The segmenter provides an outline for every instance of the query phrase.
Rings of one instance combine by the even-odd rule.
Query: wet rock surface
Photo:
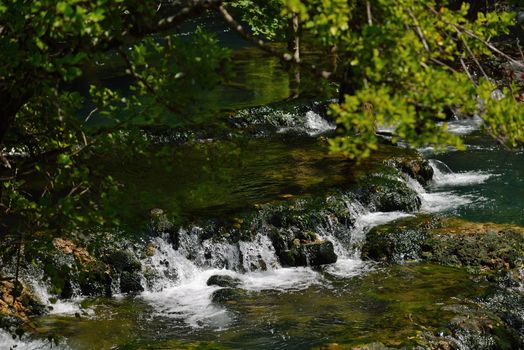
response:
[[[316,266],[334,263],[337,261],[337,256],[334,251],[333,243],[328,241],[319,241],[302,243],[299,241],[294,241],[290,249],[281,251],[278,252],[282,266]]]
[[[213,303],[220,304],[229,303],[234,302],[245,295],[245,291],[235,288],[222,288],[213,292],[212,296],[211,297]]]
[[[508,270],[522,266],[524,259],[524,229],[517,226],[486,223],[473,223],[457,219],[448,219],[425,215],[420,215],[415,218],[402,219],[389,224],[374,228],[368,234],[363,249],[363,257],[370,259],[392,262],[399,262],[412,259],[419,259],[452,266],[461,266],[493,270]]]
[[[207,280],[206,284],[209,286],[215,286],[233,288],[238,287],[241,283],[240,279],[233,277],[225,275],[213,275]]]
[[[415,212],[421,207],[421,200],[416,192],[405,183],[402,179],[403,173],[391,167],[385,167],[382,171],[369,174],[363,181],[355,191],[358,199],[364,204],[368,206],[371,211],[380,211],[387,212],[396,211]]]

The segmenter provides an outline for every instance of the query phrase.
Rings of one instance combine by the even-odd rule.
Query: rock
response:
[[[375,227],[367,233],[365,242],[362,248],[362,258],[365,259],[394,263],[421,258],[422,248],[429,236],[429,229],[440,224],[439,218],[428,215],[419,215],[414,217],[403,218],[388,224]]]
[[[114,250],[109,252],[103,256],[102,260],[109,265],[115,270],[120,272],[124,271],[131,272],[137,271],[141,269],[141,265],[140,261],[136,258],[132,252],[125,250],[118,250]]]
[[[178,249],[179,243],[179,236],[178,231],[173,222],[169,220],[167,215],[162,209],[156,208],[150,211],[150,215],[151,219],[150,226],[151,234],[154,236],[163,237],[167,237],[176,250]]]
[[[421,200],[416,192],[401,180],[402,175],[397,169],[385,167],[382,171],[370,174],[365,178],[356,191],[357,198],[371,210],[387,212],[395,211],[414,212],[420,208],[421,204]]]
[[[456,219],[441,219],[425,215],[412,218],[403,219],[372,229],[367,235],[362,254],[363,258],[391,262],[398,262],[411,259],[419,259],[450,266],[464,266],[497,271],[521,268],[523,264],[524,240],[524,228],[512,225],[506,225],[487,223],[473,223]]]
[[[386,165],[392,166],[416,180],[423,185],[427,184],[433,177],[434,173],[433,169],[430,164],[429,161],[423,158],[419,155],[411,157],[396,157],[386,161]]]
[[[77,279],[82,295],[91,296],[98,296],[102,295],[109,296],[111,295],[111,276],[102,270],[90,270],[86,271],[81,271],[78,275]]]
[[[238,287],[241,283],[240,279],[233,277],[225,275],[212,275],[207,281],[207,285],[209,286],[213,286],[226,287],[233,288]]]
[[[431,229],[431,235],[427,241],[423,257],[427,260],[447,265],[480,267],[494,271],[505,270],[521,267],[524,262],[524,228],[512,225],[507,225],[487,223],[473,223],[462,220],[448,219],[443,222],[442,227]]]
[[[20,281],[16,282],[12,279],[3,279],[0,273],[0,320],[7,324],[11,324],[14,322],[24,322],[28,321],[28,316],[40,315],[45,312],[45,307],[35,294],[33,292],[26,284]]]
[[[327,264],[335,263],[337,259],[332,242],[328,241],[319,241],[304,243],[296,245],[296,240],[294,240],[295,244],[289,249],[278,252],[277,253],[283,266],[317,266]]]
[[[141,284],[141,276],[137,273],[128,272],[124,271],[120,276],[120,291],[123,293],[132,293],[130,294],[142,292],[144,290]]]
[[[238,299],[244,295],[244,293],[241,289],[233,288],[222,288],[213,292],[212,297],[212,301],[215,303],[220,304],[229,303],[233,302]]]

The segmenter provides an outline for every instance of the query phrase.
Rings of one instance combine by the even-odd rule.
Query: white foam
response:
[[[481,200],[481,198],[475,198],[471,196],[463,195],[458,195],[451,191],[427,192],[417,181],[407,176],[406,177],[406,181],[409,187],[416,191],[421,199],[422,203],[420,211],[425,212],[434,213],[446,211],[460,207],[471,203],[476,200]],[[432,166],[435,172],[437,168],[433,162]]]
[[[20,350],[38,350],[51,349],[64,350],[71,348],[61,343],[57,344],[52,344],[47,340],[35,339],[31,339],[26,336],[22,336],[22,338],[13,339],[15,338],[3,329],[0,329],[0,350],[9,350],[13,349]]]
[[[221,288],[214,286],[207,286],[206,282],[213,274],[234,274],[234,272],[226,270],[211,269],[195,274],[190,280],[180,281],[178,285],[165,288],[161,291],[153,292],[145,292],[141,294],[142,298],[154,306],[159,314],[165,317],[170,317],[181,320],[190,326],[196,328],[207,326],[211,326],[217,328],[225,327],[230,323],[231,317],[225,309],[213,304],[211,300],[212,293],[216,290]]]
[[[267,236],[259,234],[250,242],[240,242],[236,244],[213,242],[209,240],[199,243],[190,232],[181,232],[181,246],[177,252],[170,243],[160,238],[154,239],[155,250],[152,256],[143,260],[146,269],[152,269],[157,275],[152,286],[142,293],[142,298],[153,306],[159,315],[175,318],[194,328],[207,326],[218,328],[226,327],[232,320],[231,314],[224,308],[212,302],[212,294],[221,287],[207,285],[207,280],[214,275],[226,275],[238,278],[241,282],[240,288],[251,291],[272,289],[277,290],[294,290],[306,288],[319,281],[320,275],[309,268],[281,268],[275,253],[274,247]],[[212,256],[211,263],[222,267],[227,260],[227,268],[217,268],[210,265],[210,260],[204,258],[202,253],[204,249],[212,250]],[[185,254],[196,255],[195,259],[189,260]],[[242,274],[237,271],[253,271]],[[267,269],[267,271],[256,271],[261,269]],[[201,252],[197,253],[198,248]]]
[[[483,123],[483,121],[480,117],[476,116],[472,118],[470,118],[457,120],[448,122],[444,124],[447,128],[448,132],[458,135],[467,135],[471,133],[480,129]]]
[[[459,172],[457,173],[452,172],[447,165],[437,160],[429,160],[434,172],[432,183],[435,187],[454,186],[452,187],[460,186],[464,186],[484,183],[485,181],[494,176],[494,175],[486,172],[476,171]]]
[[[306,118],[305,127],[309,135],[314,136],[330,131],[335,130],[337,126],[333,124],[322,118],[319,114],[312,111],[307,111],[305,118]]]
[[[363,261],[359,258],[339,258],[336,263],[324,266],[323,271],[330,275],[340,278],[349,278],[357,276],[369,271],[372,270],[372,265]]]
[[[263,270],[267,269],[271,270],[280,267],[280,265],[273,244],[267,235],[257,234],[255,238],[251,241],[243,241],[239,242],[239,248],[242,258],[242,263],[244,270],[249,271]]]
[[[421,194],[422,201],[421,210],[422,212],[435,213],[446,211],[466,205],[472,203],[473,201],[471,198],[464,196],[457,195],[452,192],[437,192],[435,193],[425,193]]]
[[[275,290],[284,291],[305,289],[313,285],[321,283],[322,279],[320,274],[307,267],[297,267],[295,268],[281,268],[269,271],[264,271],[254,272],[238,276],[243,281],[242,288],[249,290],[256,291],[265,290]]]
[[[212,294],[221,287],[207,285],[207,280],[214,275],[225,275],[237,278],[242,282],[239,288],[249,291],[274,290],[282,291],[301,290],[315,284],[320,284],[322,279],[320,274],[308,268],[279,268],[274,270],[253,272],[242,274],[226,269],[213,269],[203,270],[194,275],[192,279],[181,282],[177,285],[155,292],[145,292],[141,295],[143,299],[155,307],[159,315],[178,319],[195,328],[207,326],[217,328],[227,327],[233,319],[231,314],[224,308],[212,302]]]
[[[49,311],[50,314],[71,314],[80,313],[82,310],[79,303],[84,299],[80,297],[76,297],[66,300],[58,299],[57,296],[50,294],[48,290],[48,285],[43,280],[43,273],[41,272],[37,273],[33,271],[30,271],[27,280],[30,287],[34,295],[38,298],[40,302],[44,304]]]
[[[292,126],[282,127],[276,132],[281,133],[294,132],[305,133],[311,136],[316,136],[332,131],[336,129],[336,125],[330,122],[323,118],[317,113],[313,111],[308,111],[305,115],[303,120],[303,124],[296,125]]]
[[[393,211],[391,212],[374,212],[364,215],[357,220],[358,224],[363,226],[368,230],[376,226],[381,225],[398,219],[400,218],[411,217],[415,215],[399,211]]]

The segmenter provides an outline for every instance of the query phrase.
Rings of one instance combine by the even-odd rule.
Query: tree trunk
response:
[[[292,38],[289,43],[289,48],[293,53],[293,62],[300,62],[301,58],[300,51],[300,46],[301,28],[299,15],[296,13],[294,13],[291,20],[291,26],[292,30],[291,37]],[[300,94],[300,88],[301,78],[300,67],[296,64],[293,68],[292,72],[293,76],[290,82],[291,98],[298,98]]]
[[[16,115],[21,108],[29,99],[31,95],[29,91],[19,94],[14,94],[3,86],[0,90],[0,145],[4,144],[6,135],[13,124],[15,120]]]

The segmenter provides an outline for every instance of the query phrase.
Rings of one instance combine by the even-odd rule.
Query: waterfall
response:
[[[362,261],[360,254],[367,232],[374,227],[414,214],[397,211],[389,212],[372,212],[351,193],[332,195],[326,199],[326,210],[320,208],[313,221],[316,227],[302,229],[312,230],[320,240],[330,241],[338,258],[336,263],[323,266],[319,269],[304,267],[289,268],[281,266],[268,232],[267,213],[262,211],[255,213],[255,223],[249,228],[251,239],[236,241],[216,237],[205,229],[199,226],[180,228],[177,233],[177,244],[173,245],[169,237],[155,237],[149,242],[146,254],[135,252],[141,256],[143,292],[137,296],[152,306],[158,316],[176,318],[176,323],[186,327],[226,327],[235,317],[224,307],[212,301],[213,295],[220,287],[207,284],[209,277],[216,275],[224,275],[233,278],[243,293],[268,289],[284,291],[305,289],[313,285],[326,283],[326,278],[346,278],[358,275],[373,268],[373,263]],[[483,182],[493,175],[476,172],[454,173],[443,161],[431,160],[435,175],[432,183],[427,190],[407,174],[400,178],[422,198],[422,212],[437,212],[454,208],[471,202],[471,198],[459,195],[450,190],[442,191],[441,187]],[[46,284],[42,282],[33,285],[36,294],[56,313],[88,313],[79,306],[81,299],[51,302],[54,298],[48,293]],[[348,215],[335,215],[327,209],[334,203],[337,210],[347,211]],[[32,276],[31,281],[42,281],[42,276]],[[299,214],[295,220],[301,220]]]
[[[27,336],[23,336],[20,338],[13,338],[13,336],[6,331],[0,328],[0,349],[5,350],[11,349],[15,350],[37,350],[50,349],[50,348],[58,350],[71,350],[71,348],[62,342],[58,344],[53,343],[49,340],[37,339],[31,339]]]
[[[477,184],[481,184],[490,178],[494,176],[494,174],[484,172],[476,171],[471,171],[456,173],[451,170],[446,164],[438,160],[432,159],[431,158],[430,163],[434,171],[433,181],[433,185],[438,187],[451,186],[461,186]]]

